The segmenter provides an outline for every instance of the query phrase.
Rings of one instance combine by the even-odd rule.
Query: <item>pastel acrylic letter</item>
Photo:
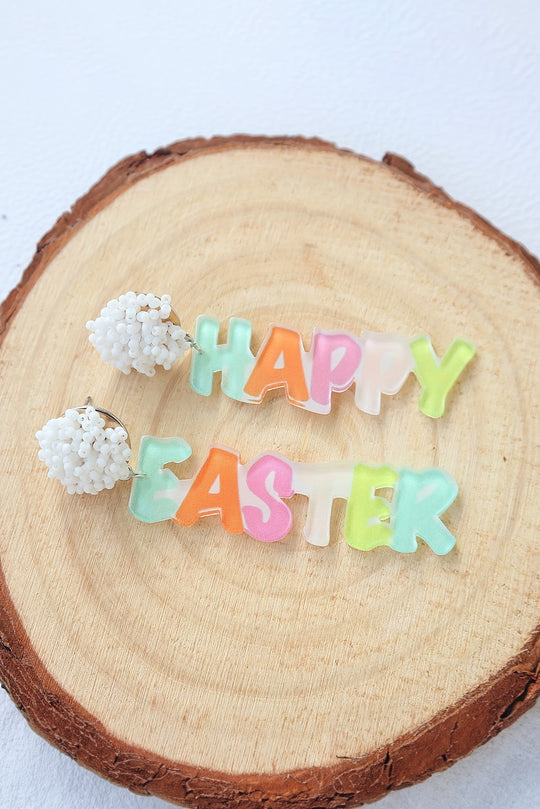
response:
[[[331,463],[305,464],[299,463],[294,464],[294,476],[293,483],[296,493],[305,495],[308,499],[306,522],[303,531],[305,539],[311,544],[322,547],[328,545],[330,541],[330,527],[333,503],[336,498],[348,499],[351,491],[354,465],[348,462],[338,461]]]
[[[212,393],[213,374],[221,370],[221,387],[224,393],[231,398],[242,401],[244,383],[255,358],[250,349],[252,327],[250,321],[240,318],[230,318],[227,344],[218,345],[219,323],[217,319],[202,315],[197,318],[196,325],[195,339],[202,353],[193,350],[192,354],[190,383],[193,390],[202,395],[208,396]]]
[[[243,505],[242,511],[246,533],[258,540],[269,542],[277,541],[283,538],[289,533],[292,523],[292,513],[280,498],[289,498],[293,496],[292,479],[293,475],[291,465],[285,460],[273,455],[267,454],[257,459],[247,468],[246,477],[247,486],[266,507],[268,515],[265,520],[262,507],[254,505]]]
[[[446,397],[465,367],[475,355],[476,350],[473,344],[462,339],[456,339],[451,345],[442,360],[437,357],[433,349],[430,338],[426,336],[420,336],[410,341],[410,346],[415,362],[414,372],[423,389],[419,401],[419,408],[426,415],[437,418],[444,414]]]
[[[356,338],[349,334],[318,331],[313,335],[312,356],[311,399],[322,407],[316,411],[323,413],[329,413],[331,408],[331,391],[341,392],[347,390],[353,382],[360,363],[362,351]]]
[[[393,487],[399,475],[395,470],[388,466],[371,467],[359,464],[354,467],[352,488],[346,512],[345,527],[345,539],[351,547],[363,550],[370,550],[381,545],[389,545],[392,537],[392,531],[389,524],[381,521],[390,518],[390,504],[383,498],[374,495],[375,489]]]
[[[382,334],[367,332],[363,332],[361,336],[363,347],[363,358],[356,377],[355,401],[358,408],[365,413],[376,415],[380,414],[381,400],[381,394],[393,395],[399,391],[413,367],[414,363],[408,341],[399,335],[395,334]]]
[[[261,401],[267,391],[284,386],[288,400],[294,404],[302,406],[309,398],[302,361],[303,351],[300,334],[293,330],[277,326],[273,326],[265,342],[258,353],[254,367],[244,389],[245,393],[255,401]]]
[[[178,479],[171,470],[162,467],[166,464],[172,462],[180,463],[187,459],[191,456],[191,448],[187,442],[180,438],[157,438],[150,436],[143,436],[141,440],[136,471],[143,476],[133,478],[129,506],[130,513],[139,520],[146,523],[153,523],[173,518],[177,509],[177,502],[162,493],[174,488],[178,485]]]
[[[241,533],[243,529],[238,482],[238,472],[239,458],[237,453],[217,447],[211,447],[206,460],[193,481],[190,488],[173,519],[178,523],[185,526],[191,525],[201,517],[212,514],[219,514],[224,529],[232,533]]]
[[[408,553],[417,550],[417,537],[421,537],[437,555],[445,555],[455,546],[455,538],[438,517],[454,502],[458,492],[458,487],[452,476],[440,469],[434,468],[423,471],[400,470],[399,478],[392,504],[392,514],[391,523],[393,534],[391,547],[398,551]]]

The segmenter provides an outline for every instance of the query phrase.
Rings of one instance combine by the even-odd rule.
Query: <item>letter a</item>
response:
[[[281,387],[285,387],[288,400],[295,405],[303,406],[309,398],[302,361],[302,346],[300,334],[293,330],[282,327],[274,326],[258,354],[254,368],[244,388],[245,393],[256,401],[261,401],[267,391]]]
[[[237,453],[213,446],[209,452],[207,458],[198,473],[173,519],[178,523],[185,526],[191,525],[201,517],[212,514],[218,514],[225,529],[232,533],[243,533],[243,524],[240,504],[238,480],[238,470],[239,458]]]

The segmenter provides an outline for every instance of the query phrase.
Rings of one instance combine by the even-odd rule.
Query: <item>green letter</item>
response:
[[[182,438],[155,438],[151,436],[142,436],[137,464],[137,473],[143,476],[133,478],[129,507],[131,514],[139,520],[148,523],[157,522],[173,518],[176,513],[179,503],[163,494],[166,490],[175,488],[179,481],[170,469],[163,469],[163,465],[172,462],[180,463],[190,457],[192,451],[190,446]]]
[[[440,469],[433,468],[418,472],[405,469],[400,470],[399,477],[392,503],[392,516],[391,523],[393,534],[390,546],[400,552],[414,552],[417,548],[416,537],[421,537],[437,555],[444,555],[454,547],[456,540],[439,518],[440,514],[444,512],[457,497],[458,487],[452,476]]]
[[[363,550],[369,550],[381,545],[389,545],[392,537],[392,531],[389,524],[384,524],[381,520],[390,518],[390,505],[385,499],[374,495],[374,491],[379,488],[392,487],[398,478],[397,472],[388,466],[370,467],[359,464],[354,467],[352,487],[347,507],[345,522],[345,539],[351,547]]]
[[[414,373],[423,388],[419,403],[420,410],[430,417],[437,418],[443,415],[445,408],[445,401],[448,393],[465,367],[476,353],[475,347],[470,343],[461,339],[455,339],[441,361],[437,358],[428,336],[420,336],[410,341],[410,348],[415,361]]]
[[[190,384],[193,390],[202,395],[209,396],[212,391],[213,373],[222,371],[221,387],[224,393],[231,398],[242,401],[244,385],[254,361],[254,356],[250,349],[252,324],[248,320],[237,318],[230,318],[227,344],[218,345],[219,323],[217,319],[202,315],[197,318],[195,340],[202,352],[192,351]]]

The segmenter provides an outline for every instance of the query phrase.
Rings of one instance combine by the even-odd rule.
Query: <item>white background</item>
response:
[[[148,151],[185,137],[238,133],[319,136],[377,159],[392,150],[412,160],[420,171],[540,256],[540,3],[536,0],[475,0],[439,3],[428,0],[216,0],[132,2],[117,0],[26,2],[20,4],[2,0],[0,22],[0,298],[4,298],[31,260],[37,241],[66,209],[123,156],[144,149]],[[450,769],[417,786],[390,795],[377,804],[383,809],[501,809],[538,807],[540,789],[539,752],[540,709],[536,708],[484,747]],[[32,733],[5,693],[0,693],[0,809],[166,809],[160,799],[133,796],[84,770]]]

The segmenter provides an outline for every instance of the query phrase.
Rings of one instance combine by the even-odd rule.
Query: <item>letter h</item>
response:
[[[240,401],[244,400],[244,385],[255,360],[250,348],[252,328],[250,320],[232,317],[229,322],[229,330],[226,344],[217,345],[220,325],[216,318],[200,315],[196,321],[195,339],[202,352],[192,351],[190,384],[193,390],[201,395],[208,396],[212,393],[213,374],[221,370],[221,388],[228,397]]]

